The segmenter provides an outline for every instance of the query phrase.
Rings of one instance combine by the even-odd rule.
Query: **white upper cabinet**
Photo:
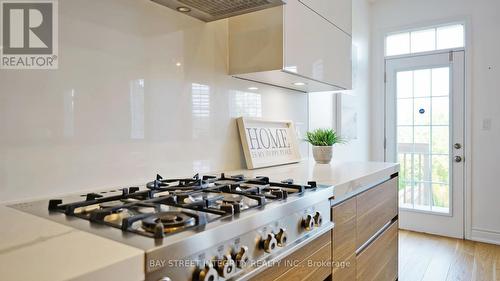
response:
[[[342,30],[352,36],[352,0],[298,0],[308,7],[335,25]]]
[[[229,19],[229,74],[239,78],[270,84],[306,92],[339,90],[351,88],[351,49],[352,39],[350,33],[350,6],[339,0],[331,1],[319,1],[314,6],[309,6],[298,0],[288,0],[286,5],[235,17]],[[339,9],[345,9],[345,13],[349,13],[348,21],[345,16],[339,19],[345,29],[341,29],[339,24],[334,23],[336,13],[340,13]],[[335,3],[342,3],[337,8]]]
[[[302,76],[333,85],[345,89],[351,88],[351,58],[352,42],[351,37],[331,24],[298,1],[290,1],[285,10],[285,60],[284,69],[294,71]]]

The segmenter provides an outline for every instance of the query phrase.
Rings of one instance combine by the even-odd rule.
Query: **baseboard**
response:
[[[452,233],[445,231],[433,231],[425,228],[421,228],[413,226],[401,225],[400,223],[399,228],[399,229],[412,231],[415,232],[423,233],[440,236],[455,238],[460,239],[464,239],[461,237],[457,236],[453,233]]]
[[[500,232],[485,229],[477,228],[472,228],[471,234],[471,238],[470,240],[487,243],[493,244],[500,245]]]

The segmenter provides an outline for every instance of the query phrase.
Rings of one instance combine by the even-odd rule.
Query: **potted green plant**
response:
[[[333,145],[341,143],[345,143],[343,139],[332,129],[315,129],[317,130],[307,132],[306,135],[305,141],[309,142],[312,146],[313,156],[316,162],[320,164],[327,164],[331,162],[332,156],[332,151]]]

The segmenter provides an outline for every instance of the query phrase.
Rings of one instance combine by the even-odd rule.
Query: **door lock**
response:
[[[456,161],[458,163],[463,161],[461,160],[463,160],[461,156],[455,156],[454,159],[455,163]]]
[[[462,147],[463,146],[459,143],[455,143],[454,146],[455,149],[461,149]]]

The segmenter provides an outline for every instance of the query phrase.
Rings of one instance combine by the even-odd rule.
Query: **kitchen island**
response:
[[[0,232],[0,273],[3,280],[110,280],[114,279],[127,280],[146,280],[144,249],[136,248],[80,230],[56,223],[46,219],[33,216],[6,206],[0,206],[0,222],[5,226]],[[336,259],[336,245],[342,249],[346,248],[337,242],[337,230],[342,228],[340,223],[334,220],[345,211],[335,211],[335,208],[358,199],[360,195],[373,190],[382,183],[394,178],[399,169],[398,164],[365,162],[341,162],[328,165],[317,165],[310,161],[305,161],[301,163],[255,170],[242,170],[225,172],[230,175],[243,174],[250,177],[264,175],[275,181],[279,181],[292,178],[295,182],[315,181],[319,184],[332,185],[331,192],[326,200],[330,199],[333,210],[332,217],[336,226],[325,243],[331,245],[332,252],[320,248],[327,258]],[[380,234],[378,230],[376,235],[370,237],[370,242],[379,241]],[[364,245],[363,251],[357,253],[371,253],[373,248]],[[352,216],[345,216],[345,222],[353,222]],[[289,269],[279,273],[286,274]],[[377,192],[373,196],[380,196]],[[314,256],[315,252],[308,256]]]
[[[399,164],[372,162],[349,162],[333,163],[328,165],[316,164],[312,161],[295,164],[249,171],[245,170],[238,171],[247,176],[258,176],[263,174],[273,176],[276,180],[290,178],[303,182],[311,180],[334,186],[332,195],[329,199],[332,207],[331,218],[335,225],[328,238],[324,235],[305,247],[290,256],[301,261],[301,265],[295,268],[285,266],[271,268],[258,275],[255,280],[319,280],[332,279],[336,281],[368,280],[396,280],[398,276],[398,179]],[[300,268],[307,264],[324,264],[331,265],[331,270],[314,269],[306,270]],[[325,254],[325,247],[330,247],[330,255]]]

